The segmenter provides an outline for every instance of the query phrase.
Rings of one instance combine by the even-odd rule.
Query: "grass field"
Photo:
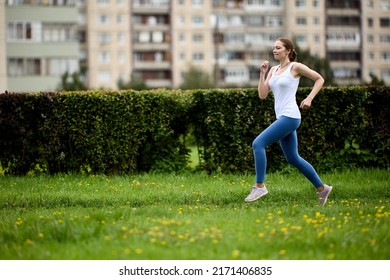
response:
[[[109,259],[166,260],[182,259],[189,260],[256,259],[283,260],[301,260],[390,259],[390,223],[389,219],[390,193],[390,170],[369,170],[347,171],[320,175],[324,181],[335,187],[326,207],[318,207],[314,189],[300,173],[286,174],[277,173],[266,175],[269,194],[258,201],[250,204],[243,202],[253,183],[254,175],[208,175],[201,173],[169,174],[147,174],[134,176],[72,175],[12,177],[0,177],[0,259],[45,260]]]

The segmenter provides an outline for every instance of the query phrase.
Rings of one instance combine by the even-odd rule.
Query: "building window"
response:
[[[23,70],[23,64],[24,66],[23,59],[21,58],[9,58],[7,68],[8,76],[22,76],[24,71]]]
[[[367,26],[369,27],[373,27],[373,19],[372,18],[368,18],[367,21]]]
[[[164,40],[164,36],[163,32],[159,31],[154,31],[152,34],[152,39],[153,43],[162,43]]]
[[[59,76],[65,73],[65,72],[72,73],[77,72],[79,63],[78,59],[60,58],[51,58],[46,61],[47,65],[47,75]]]
[[[390,18],[380,18],[380,27],[390,27]]]
[[[26,75],[33,76],[37,76],[41,75],[41,59],[27,59],[26,62],[26,67],[27,65],[26,71]]]
[[[43,36],[43,41],[48,42],[64,42],[77,41],[77,30],[76,26],[68,24],[45,24],[42,26]]]
[[[298,25],[302,25],[301,26],[307,25],[307,19],[302,17],[298,17],[296,20],[296,24]]]
[[[106,14],[102,14],[98,16],[98,23],[103,24],[101,25],[106,25],[110,23],[110,19],[109,16],[105,15]]]
[[[306,44],[307,42],[307,36],[305,35],[297,35],[296,38],[297,44]]]
[[[389,63],[390,61],[390,54],[389,52],[385,52],[381,54],[381,58],[382,62],[387,63]]]
[[[193,37],[193,42],[196,43],[202,43],[204,41],[203,34],[194,34]]]
[[[9,22],[7,25],[7,40],[10,41],[41,41],[41,37],[42,27],[41,23],[37,22]]]
[[[369,44],[373,44],[374,42],[374,36],[372,35],[368,35],[367,40]]]
[[[390,1],[388,0],[382,0],[380,4],[380,9],[383,11],[389,11],[390,9]]]
[[[126,59],[125,52],[123,51],[119,51],[118,54],[118,63],[120,64],[124,64],[126,61],[125,57]]]
[[[150,42],[150,33],[146,31],[142,31],[137,34],[138,35],[137,42],[143,43],[147,43]]]
[[[125,17],[122,13],[121,15],[117,15],[117,22],[118,24],[122,24],[125,23]]]
[[[117,40],[118,44],[124,44],[125,42],[125,38],[126,38],[124,33],[122,32],[120,33],[118,33],[117,36]]]
[[[185,43],[185,34],[181,33],[179,35],[178,41],[181,43]]]
[[[204,18],[201,16],[193,16],[192,18],[192,22],[193,26],[202,26],[204,23]]]
[[[109,44],[111,39],[109,34],[105,33],[101,33],[100,35],[99,33],[99,43],[102,44]]]
[[[390,35],[381,35],[380,38],[380,43],[383,44],[390,44]]]
[[[295,2],[295,6],[298,8],[305,8],[306,6],[306,0],[296,0]]]
[[[111,60],[109,52],[105,51],[104,51],[100,53],[99,56],[99,62],[105,64],[111,63],[110,62]]]
[[[204,60],[204,54],[201,52],[195,52],[192,57],[194,62],[200,62]]]
[[[179,55],[179,59],[180,63],[184,63],[185,61],[185,53],[184,52],[180,52]]]
[[[203,5],[203,0],[191,0],[191,3],[193,7],[202,7]]]
[[[110,1],[111,0],[97,0],[97,4],[100,6],[108,6]]]
[[[105,70],[102,70],[98,72],[98,78],[99,82],[105,83],[109,83],[111,80],[111,74],[110,72]]]
[[[381,79],[385,80],[390,79],[390,69],[385,69],[381,70]]]
[[[177,18],[177,21],[178,25],[182,25],[185,24],[185,17],[181,15],[180,14]]]

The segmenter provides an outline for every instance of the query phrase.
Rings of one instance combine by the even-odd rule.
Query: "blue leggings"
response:
[[[301,173],[317,188],[323,185],[321,180],[312,165],[298,155],[298,144],[297,133],[296,131],[300,124],[301,120],[284,116],[281,116],[262,132],[253,142],[253,150],[255,163],[256,177],[256,183],[264,183],[267,161],[265,148],[274,142],[279,141],[287,162],[298,168]]]

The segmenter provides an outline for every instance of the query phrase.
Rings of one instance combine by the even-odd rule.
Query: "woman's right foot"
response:
[[[263,185],[265,186],[260,188],[253,185],[251,193],[245,198],[246,203],[247,202],[252,202],[257,200],[261,197],[267,194],[268,192],[265,185]]]

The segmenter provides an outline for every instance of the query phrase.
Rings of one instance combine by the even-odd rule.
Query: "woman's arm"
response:
[[[269,61],[265,61],[260,67],[260,75],[258,87],[258,91],[259,97],[260,99],[264,99],[267,97],[270,90],[270,88],[268,84],[268,82],[272,75],[272,67],[267,76],[267,78],[265,78],[267,70],[268,70],[269,66]]]
[[[317,72],[311,69],[305,65],[301,63],[295,63],[293,69],[293,73],[291,73],[295,76],[304,76],[314,81],[314,84],[310,93],[301,103],[300,108],[306,109],[310,107],[312,101],[322,87],[324,83],[324,80],[322,76]]]

